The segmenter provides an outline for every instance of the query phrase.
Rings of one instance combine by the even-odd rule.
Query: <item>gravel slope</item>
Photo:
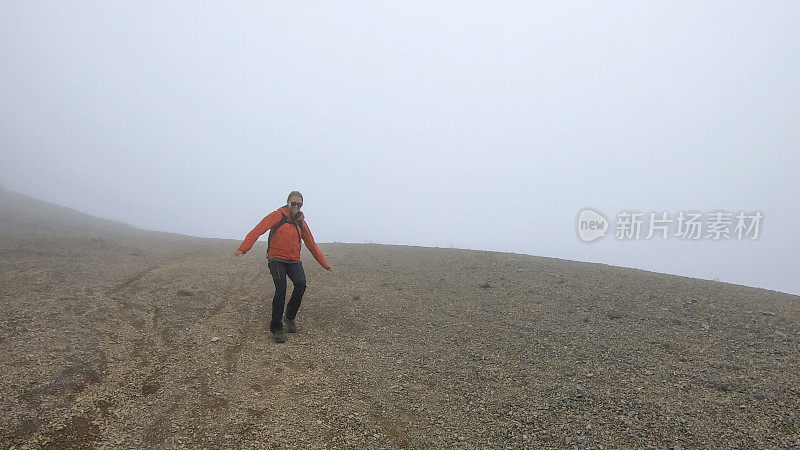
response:
[[[645,447],[791,447],[800,445],[799,297],[771,291],[615,267],[522,255],[449,249],[349,244],[320,245],[335,273],[324,272],[304,249],[304,260],[309,286],[297,320],[302,329],[284,344],[273,344],[267,328],[272,289],[261,242],[243,258],[231,256],[239,242],[142,232],[108,224],[84,231],[83,224],[68,226],[49,215],[47,226],[32,227],[36,214],[19,221],[19,210],[1,210],[0,256],[2,295],[0,309],[0,390],[3,394],[0,441],[3,447],[61,448],[66,447],[438,448]]]

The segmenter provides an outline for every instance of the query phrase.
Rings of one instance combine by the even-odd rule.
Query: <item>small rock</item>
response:
[[[182,289],[177,291],[177,295],[182,296],[193,296],[197,295],[198,292],[194,290],[188,290]]]
[[[212,339],[211,337],[211,342],[217,342],[221,340],[221,338],[217,337],[213,337]]]
[[[607,313],[607,317],[611,319],[617,319],[621,317],[621,313],[619,311],[615,310],[611,310]]]

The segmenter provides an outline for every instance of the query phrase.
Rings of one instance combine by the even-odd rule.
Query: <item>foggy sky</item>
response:
[[[800,293],[798,185],[800,130],[800,32],[800,3],[794,2],[216,2],[0,2],[0,182],[8,189],[142,228],[200,236],[240,239],[295,189],[304,193],[304,213],[318,242],[369,242],[506,251],[611,264]],[[612,234],[588,244],[577,239],[576,214],[587,206],[602,212],[613,223],[619,211],[763,213],[759,239],[751,241],[618,241]]]

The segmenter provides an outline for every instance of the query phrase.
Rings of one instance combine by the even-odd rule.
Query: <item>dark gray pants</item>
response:
[[[293,284],[293,291],[287,306],[286,307],[286,320],[294,320],[299,309],[304,292],[306,288],[306,279],[301,262],[293,263],[287,263],[276,261],[267,263],[274,281],[275,291],[272,307],[272,317],[270,325],[270,331],[273,332],[283,327],[282,321],[284,313],[284,307],[287,287],[287,283],[286,279],[287,275]]]

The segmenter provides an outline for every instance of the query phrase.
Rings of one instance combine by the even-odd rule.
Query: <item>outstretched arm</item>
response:
[[[302,238],[306,245],[308,249],[321,266],[327,270],[332,270],[330,266],[326,261],[322,253],[315,242],[313,237],[307,224],[304,219],[302,222]]]
[[[236,256],[243,254],[250,250],[259,237],[267,231],[279,221],[282,214],[280,211],[274,211],[262,219],[260,223],[248,233],[246,237],[235,253]]]

